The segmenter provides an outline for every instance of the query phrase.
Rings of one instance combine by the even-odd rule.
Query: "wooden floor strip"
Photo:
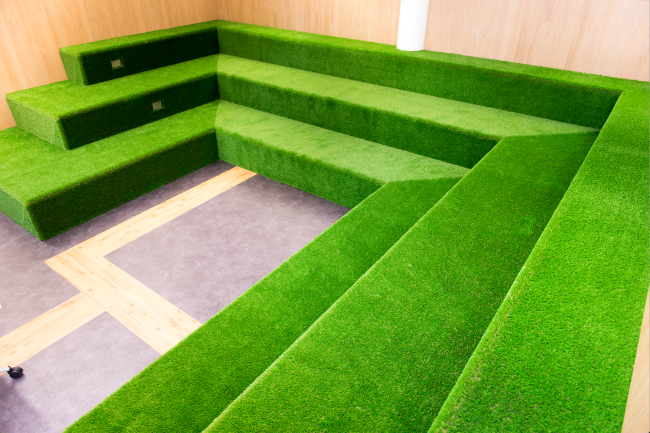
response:
[[[139,337],[160,353],[164,353],[200,326],[200,323],[106,259],[83,247],[76,247],[45,261],[48,265],[81,291],[89,296]]]
[[[650,295],[646,302],[644,315],[631,383],[623,426],[622,433],[646,433],[650,431],[650,359]]]
[[[226,172],[180,194],[44,262],[62,276],[105,310],[160,353],[164,353],[200,326],[200,323],[103,257],[107,254],[125,245],[252,177],[256,174],[236,166]]]
[[[106,310],[85,293],[80,293],[67,301],[57,306],[33,320],[0,338],[0,365],[16,366],[30,358],[96,317]]]
[[[119,248],[196,207],[235,186],[254,176],[254,173],[239,167],[234,167],[226,172],[172,198],[98,235],[84,242],[78,246],[91,249],[96,253],[103,256]]]

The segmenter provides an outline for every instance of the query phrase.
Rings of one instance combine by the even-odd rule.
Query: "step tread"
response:
[[[501,431],[620,431],[624,420],[644,307],[648,292],[649,247],[648,172],[648,89],[641,92],[624,92],[527,262],[433,424],[430,432]]]
[[[203,429],[242,392],[363,274],[454,184],[455,180],[441,179],[390,183],[382,187],[225,308],[71,426],[66,432],[151,431],[199,432]]]
[[[217,20],[201,23],[137,34],[64,47],[59,50],[68,80],[84,85],[90,85],[202,57],[218,53],[217,30]],[[118,59],[122,60],[122,66],[114,70],[111,62]]]
[[[83,55],[111,49],[115,49],[133,46],[133,45],[146,44],[156,41],[173,38],[196,32],[217,28],[219,21],[211,21],[159,30],[102,40],[81,44],[74,45],[61,48],[62,52],[83,56]]]
[[[254,109],[224,101],[219,101],[215,124],[217,135],[229,134],[246,138],[278,151],[290,153],[319,163],[337,167],[363,177],[374,180],[381,184],[394,181],[461,177],[468,172],[466,168],[350,136]]]
[[[7,94],[7,101],[18,126],[60,148],[73,149],[212,101],[218,98],[216,71],[217,56],[215,55],[156,69],[90,86],[82,86],[68,81],[64,81]],[[156,111],[151,103],[162,100],[164,107]]]
[[[218,75],[231,75],[277,88],[310,94],[316,94],[320,97],[342,101],[349,104],[366,106],[374,109],[393,112],[403,116],[411,117],[465,131],[481,136],[497,138],[519,135],[545,135],[594,131],[593,128],[570,124],[458,101],[332,76],[223,54],[219,54]]]

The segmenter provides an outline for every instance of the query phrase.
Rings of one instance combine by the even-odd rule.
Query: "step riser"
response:
[[[380,183],[372,179],[363,178],[332,166],[327,166],[300,156],[287,152],[277,151],[261,145],[255,145],[236,137],[218,133],[217,138],[219,157],[228,163],[245,168],[265,176],[334,202],[346,207],[353,208],[376,190],[381,187]]]
[[[380,111],[367,106],[350,104],[344,101],[264,85],[235,76],[219,73],[219,90],[221,99],[345,134],[464,167],[472,168],[499,140],[494,137],[480,137],[412,117],[405,116],[389,111]]]
[[[65,190],[28,204],[26,208],[33,221],[37,221],[35,225],[36,235],[43,241],[64,232],[106,212],[210,164],[217,161],[216,140],[212,131],[181,143],[128,165],[123,166],[116,170],[90,180],[73,189]]]

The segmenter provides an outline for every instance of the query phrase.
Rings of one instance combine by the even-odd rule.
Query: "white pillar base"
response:
[[[416,51],[423,50],[425,37],[429,0],[401,0],[398,33],[397,48],[406,51]]]

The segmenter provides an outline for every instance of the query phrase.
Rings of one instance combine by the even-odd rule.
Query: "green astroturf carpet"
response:
[[[219,92],[222,99],[400,149],[470,168],[484,156],[499,138],[515,135],[544,135],[585,131],[589,128],[514,113],[351,80],[244,59],[222,54],[218,65]]]
[[[550,119],[597,128],[602,126],[620,94],[622,81],[611,78],[500,61],[427,51],[409,52],[397,50],[396,46],[223,21],[218,24],[219,52],[226,54],[380,85]]]
[[[649,284],[648,240],[648,144],[648,90],[622,94],[585,162],[516,281],[431,429],[432,432],[575,431],[620,431],[639,337],[641,322]]]
[[[348,207],[354,207],[380,186],[391,181],[449,178],[459,179],[469,170],[461,167],[306,124],[220,100],[215,123],[220,159],[259,173]]]
[[[589,134],[504,139],[458,183],[244,393],[208,428],[206,432],[266,431],[426,431],[489,323],[597,135]]]
[[[435,52],[404,52],[387,45],[222,21],[205,23],[63,48],[60,52],[69,80],[9,94],[7,99],[18,126],[0,132],[0,210],[40,239],[47,239],[220,158],[353,209],[348,214],[75,423],[67,432],[398,431],[437,432],[620,431],[649,280],[648,83]],[[162,100],[164,108],[155,111],[151,103]],[[121,59],[123,67],[112,69],[114,59]]]

